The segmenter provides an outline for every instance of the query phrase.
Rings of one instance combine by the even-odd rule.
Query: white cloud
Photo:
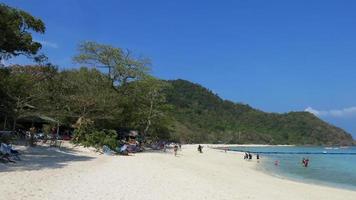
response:
[[[345,108],[341,109],[325,110],[318,110],[311,107],[308,107],[304,110],[307,112],[309,112],[317,116],[324,117],[343,117],[356,116],[356,106],[354,106],[352,107]]]
[[[40,43],[44,46],[54,48],[58,48],[58,45],[55,43],[43,40],[33,40]]]
[[[317,116],[321,115],[319,114],[321,113],[317,110],[316,110],[311,107],[308,107],[303,111],[308,112],[309,112]]]

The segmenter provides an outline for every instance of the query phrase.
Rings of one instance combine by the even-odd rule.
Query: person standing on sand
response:
[[[245,160],[248,159],[248,153],[246,151],[244,157]]]
[[[178,146],[176,143],[174,146],[174,155],[177,156]]]
[[[198,152],[203,153],[202,150],[203,147],[199,144],[198,147]]]
[[[165,153],[167,149],[167,145],[165,143],[163,146],[163,150]]]

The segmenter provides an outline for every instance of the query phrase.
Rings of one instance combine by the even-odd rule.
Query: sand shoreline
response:
[[[157,199],[254,199],[288,199],[292,200],[303,199],[355,199],[356,191],[347,190],[294,181],[282,178],[278,178],[255,169],[256,162],[245,162],[238,153],[232,153],[210,148],[204,148],[204,154],[199,154],[196,150],[196,145],[184,145],[178,156],[174,156],[172,152],[146,152],[129,156],[105,156],[81,147],[67,147],[60,150],[44,148],[36,148],[24,151],[29,155],[24,155],[22,163],[4,167],[4,164],[0,163],[0,194],[5,199],[27,199],[31,200],[44,199]]]

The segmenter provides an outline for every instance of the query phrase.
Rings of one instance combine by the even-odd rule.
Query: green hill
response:
[[[168,103],[172,105],[174,109],[171,114],[175,122],[173,137],[178,138],[186,142],[203,143],[203,142],[224,143],[248,143],[281,144],[340,145],[350,145],[354,142],[351,135],[339,128],[331,125],[323,121],[312,114],[307,112],[292,112],[283,114],[271,113],[267,113],[253,108],[248,105],[234,103],[220,98],[207,89],[199,85],[183,80],[175,80],[170,82],[172,86],[166,93]]]

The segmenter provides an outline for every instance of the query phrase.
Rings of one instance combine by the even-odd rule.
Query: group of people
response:
[[[182,147],[180,143],[174,143],[173,145],[174,155],[177,156],[178,154],[178,150],[182,148],[180,147]],[[166,152],[167,150],[168,144],[164,144],[163,147],[163,151]]]
[[[253,157],[253,155],[249,152],[245,152],[244,157],[245,160],[251,160]],[[259,154],[256,154],[256,159],[259,160],[260,158]]]
[[[142,143],[139,142],[135,140],[130,140],[128,141],[123,141],[122,145],[120,147],[120,145],[115,149],[119,154],[124,155],[129,155],[129,153],[143,152],[143,148]]]
[[[302,161],[302,166],[304,167],[308,167],[309,163],[309,159],[307,158],[303,158]],[[279,160],[275,160],[274,164],[277,166],[279,166],[280,162]]]
[[[20,160],[19,154],[21,154],[16,150],[14,150],[10,144],[2,143],[1,142],[0,149],[0,157],[1,159],[6,161],[9,162],[15,163],[15,161],[11,159],[12,157],[18,160]]]

